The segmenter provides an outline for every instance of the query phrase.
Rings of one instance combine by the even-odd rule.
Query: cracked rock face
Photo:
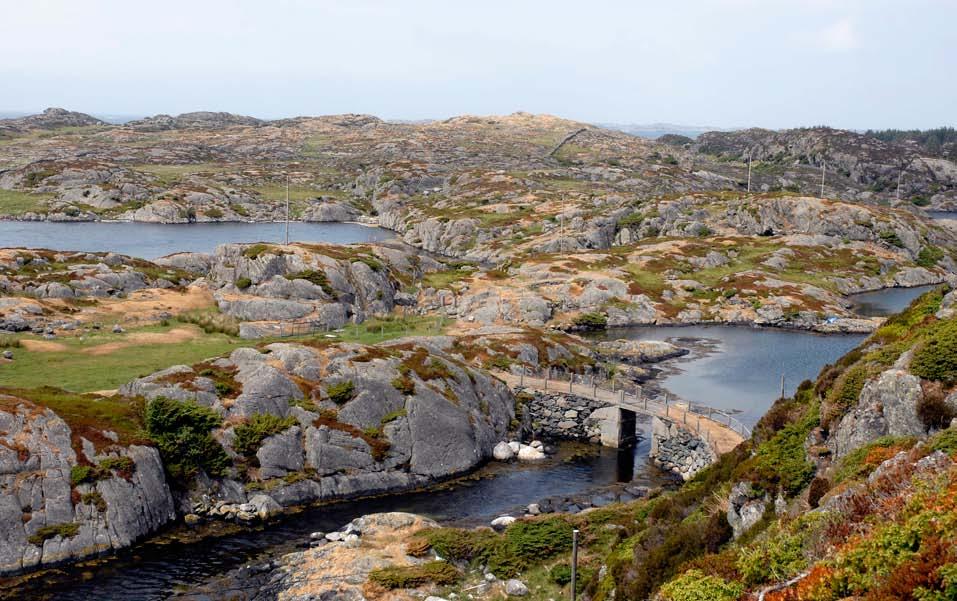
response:
[[[917,404],[923,396],[919,378],[901,369],[892,369],[881,373],[879,377],[866,383],[863,388],[856,406],[844,416],[830,437],[828,444],[837,459],[857,448],[885,435],[902,436],[924,436],[928,430],[917,413]]]
[[[235,384],[231,393],[216,393],[192,367],[178,366],[129,383],[122,390],[124,394],[180,399],[193,398],[227,417],[223,439],[228,447],[233,426],[262,413],[293,419],[295,424],[264,439],[256,453],[257,465],[247,476],[254,481],[268,484],[263,492],[281,506],[406,489],[467,471],[491,456],[494,447],[505,435],[514,416],[514,400],[507,386],[483,372],[471,369],[436,347],[401,340],[378,347],[344,344],[315,348],[297,344],[270,344],[261,352],[250,348],[237,349],[227,358],[214,361],[215,368],[229,372]],[[199,486],[195,496],[223,497],[217,485]],[[245,502],[242,484],[224,489],[240,495],[229,502]],[[332,390],[349,384],[349,393],[334,399]]]
[[[92,443],[81,438],[83,448],[74,450],[70,427],[52,411],[14,397],[0,396],[0,575],[84,558],[107,551],[121,549],[175,519],[175,510],[158,452],[150,447],[136,446],[95,449]],[[132,461],[130,474],[109,470],[94,481],[72,485],[71,472],[79,464],[98,465],[109,456]]]

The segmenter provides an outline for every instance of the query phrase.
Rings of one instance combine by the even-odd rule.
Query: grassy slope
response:
[[[6,190],[0,190],[0,214],[9,215],[19,215],[28,212],[39,212],[45,209],[45,201],[53,196],[46,194],[36,194],[18,191]]]

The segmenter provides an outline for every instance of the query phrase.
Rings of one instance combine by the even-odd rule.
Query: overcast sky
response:
[[[784,127],[821,124],[852,128],[885,127],[926,127],[957,124],[957,0],[728,0],[534,1],[240,0],[139,2],[135,0],[0,0],[0,109],[32,111],[53,105],[97,114],[173,114],[195,110],[222,110],[267,118],[352,112],[407,119],[442,118],[459,114],[549,113],[590,122],[648,123],[665,122],[702,125]]]

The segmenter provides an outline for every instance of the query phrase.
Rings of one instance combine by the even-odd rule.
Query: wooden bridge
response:
[[[634,414],[644,414],[677,424],[706,441],[717,454],[728,452],[751,436],[751,430],[733,416],[712,408],[696,407],[688,403],[671,402],[667,399],[650,398],[639,394],[629,394],[623,390],[609,390],[593,383],[575,382],[573,374],[568,381],[501,372],[494,373],[511,388],[573,395],[598,400],[618,409],[617,419],[613,421],[607,435],[603,428],[603,445],[618,446],[617,442],[634,434]],[[632,432],[622,431],[623,427],[630,428]]]

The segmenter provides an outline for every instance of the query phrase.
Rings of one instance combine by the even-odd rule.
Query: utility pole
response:
[[[290,216],[289,193],[289,175],[287,172],[286,177],[285,206],[286,219],[285,220],[285,244],[288,245],[289,243],[289,222]]]
[[[749,149],[748,164],[747,192],[750,193],[751,189],[752,169],[752,149]]]
[[[824,198],[825,175],[826,173],[826,161],[822,161],[822,171],[821,188],[821,192],[820,196],[823,201]]]
[[[578,547],[578,542],[579,530],[574,528],[573,533],[573,541],[571,569],[571,600],[576,601],[577,597],[577,569]]]
[[[785,395],[785,377],[783,373],[782,372],[781,379],[781,391],[780,398],[784,399]]]

